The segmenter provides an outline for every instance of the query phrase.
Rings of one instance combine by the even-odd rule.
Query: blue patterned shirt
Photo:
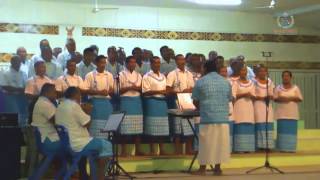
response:
[[[229,111],[229,103],[232,97],[230,84],[221,76],[214,72],[212,72],[199,79],[196,83],[192,93],[192,100],[199,101],[200,115],[200,124],[214,124],[229,123],[228,117]]]

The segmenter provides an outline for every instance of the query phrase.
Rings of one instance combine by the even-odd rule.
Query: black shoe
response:
[[[222,174],[222,170],[220,169],[214,169],[213,175],[217,176],[221,176]]]

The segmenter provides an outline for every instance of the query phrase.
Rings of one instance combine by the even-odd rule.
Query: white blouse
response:
[[[142,77],[139,72],[133,71],[132,73],[128,70],[126,69],[121,72],[120,73],[119,77],[120,83],[120,88],[132,87],[130,86],[134,85],[137,86],[141,86],[142,82]],[[140,92],[134,91],[127,91],[127,92],[121,95],[122,96],[126,96],[135,97],[140,96]]]
[[[276,115],[276,119],[288,119],[299,120],[299,110],[298,103],[296,102],[291,101],[289,102],[277,102]],[[303,97],[300,90],[298,86],[294,85],[291,88],[287,89],[284,88],[283,85],[278,85],[275,90],[274,92],[274,96],[275,98],[282,97],[296,97],[300,99],[301,100],[303,100]]]
[[[114,80],[112,74],[106,71],[105,71],[102,73],[100,73],[95,70],[86,75],[85,79],[84,84],[85,89],[96,90],[100,91],[104,90],[108,90],[113,89],[114,84]],[[106,98],[110,98],[110,96],[104,96],[96,95],[92,97]]]
[[[85,89],[83,81],[81,77],[77,75],[71,75],[68,74],[61,76],[57,79],[55,83],[56,87],[56,90],[60,92],[64,92],[70,87],[77,87],[81,89]]]
[[[245,97],[238,99],[234,104],[234,108],[233,113],[234,111],[234,117],[235,123],[254,123],[254,112],[253,101],[252,99],[247,97]],[[255,95],[255,88],[254,83],[250,80],[249,79],[248,83],[243,83],[239,81],[237,81],[234,85],[235,94],[237,95],[247,93],[251,93],[254,97]]]
[[[150,91],[155,91],[166,90],[166,85],[167,85],[166,81],[166,77],[161,73],[159,73],[159,75],[155,73],[151,70],[143,76],[142,83],[142,93],[144,93]],[[162,95],[153,95],[156,97],[165,97]]]
[[[76,70],[76,74],[78,75],[84,80],[86,75],[92,71],[93,71],[97,68],[96,67],[93,63],[90,63],[90,65],[86,66],[84,62],[82,61],[76,65],[77,69]]]
[[[239,77],[229,77],[228,79],[230,82],[232,86],[241,78]]]
[[[55,84],[54,83],[51,79],[46,76],[42,77],[38,76],[35,76],[29,79],[28,80],[26,84],[25,90],[25,94],[38,95],[39,95],[42,87],[45,83]]]
[[[258,123],[265,123],[266,121],[266,104],[264,100],[255,100],[254,103],[254,110],[255,122]],[[267,95],[267,84],[263,84],[258,81],[255,81],[255,93],[257,97],[266,97]],[[273,122],[274,118],[272,105],[270,100],[268,112],[268,122]],[[269,79],[268,82],[268,94],[269,96],[273,96],[274,86],[273,82]]]
[[[171,87],[177,92],[181,92],[186,89],[193,88],[194,86],[194,81],[192,73],[186,70],[185,71],[181,71],[181,70],[177,68],[176,70],[170,72],[167,77],[167,86]]]

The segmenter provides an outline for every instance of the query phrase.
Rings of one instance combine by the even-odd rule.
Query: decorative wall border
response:
[[[193,32],[171,31],[145,30],[125,29],[95,27],[82,27],[82,35],[85,36],[115,37],[132,38],[157,39],[182,40],[194,40],[217,41],[225,41],[248,42],[274,42],[297,43],[320,43],[320,36],[302,35],[287,35],[265,34],[257,34],[235,33],[230,33],[208,32]]]
[[[24,33],[39,34],[59,35],[59,26],[57,25],[45,25],[27,24],[8,23],[0,23],[0,32],[4,32],[19,33]]]
[[[5,63],[10,62],[12,56],[16,54],[13,53],[0,53],[0,63]],[[27,54],[27,59],[32,59],[30,58],[34,55],[32,54]]]
[[[308,70],[316,69],[320,70],[320,62],[306,62],[288,61],[269,61],[267,65],[269,69],[310,69]],[[266,64],[265,61],[246,61],[246,63],[250,66],[252,66],[258,64]]]
[[[288,61],[271,61],[269,62],[268,63],[268,67],[271,69],[312,69],[320,69],[320,62],[306,62]],[[0,53],[0,64],[10,62],[11,57],[15,54],[11,53]],[[249,60],[245,62],[250,66],[252,66],[258,64],[265,64],[265,61],[251,61]],[[34,54],[29,54],[27,56],[29,60],[33,55]],[[228,62],[225,63],[228,64]]]

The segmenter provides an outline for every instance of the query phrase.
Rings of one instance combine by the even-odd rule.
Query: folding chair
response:
[[[70,144],[68,131],[64,126],[60,125],[56,125],[55,127],[57,131],[60,138],[61,144],[65,152],[69,153],[72,157],[72,163],[70,167],[65,175],[63,179],[65,180],[69,180],[72,175],[76,170],[79,162],[81,158],[85,157],[89,160],[90,170],[90,175],[93,180],[97,180],[96,166],[95,161],[98,157],[98,151],[88,151],[84,150],[79,152],[74,152],[71,148]]]
[[[41,135],[39,129],[36,127],[32,127],[35,135],[35,137],[37,148],[39,153],[43,155],[43,157],[40,164],[37,169],[35,169],[31,176],[30,175],[29,180],[40,180],[49,167],[54,158],[58,158],[61,160],[62,166],[55,177],[55,179],[58,179],[62,177],[66,171],[67,167],[67,162],[66,155],[62,150],[62,148],[54,152],[55,151],[46,151],[44,147],[44,143],[41,142]]]

